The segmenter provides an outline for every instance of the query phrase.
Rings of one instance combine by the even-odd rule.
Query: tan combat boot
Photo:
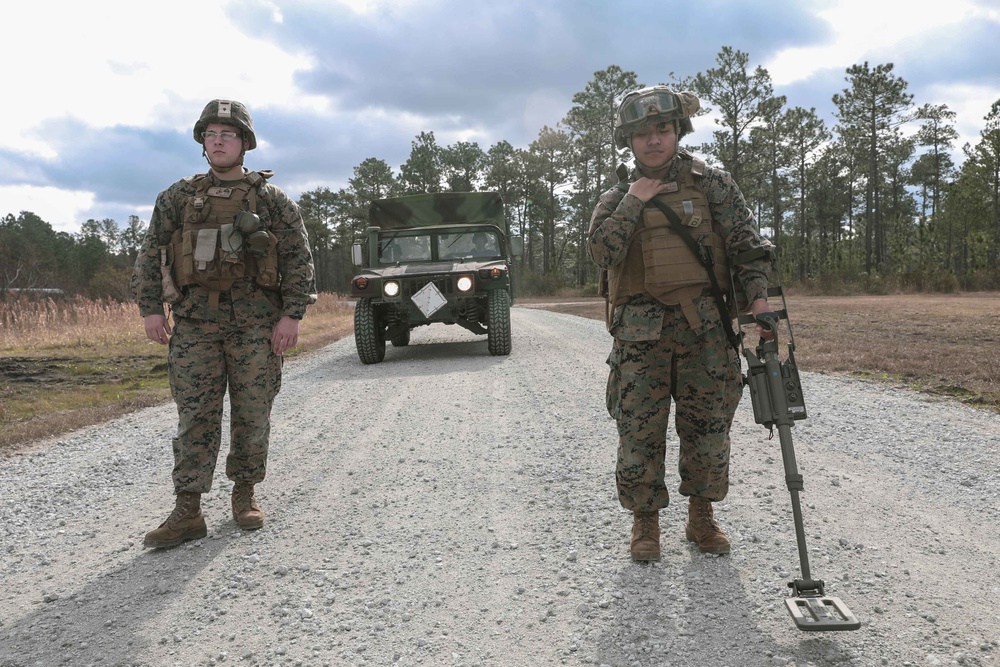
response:
[[[261,528],[264,522],[264,515],[256,501],[253,483],[241,482],[236,482],[233,487],[232,498],[232,511],[234,519],[243,530],[255,530]]]
[[[689,496],[689,502],[688,521],[686,527],[686,540],[697,543],[702,553],[719,554],[726,554],[730,552],[730,541],[714,519],[713,510],[711,501],[701,497]]]
[[[175,508],[165,522],[145,535],[144,546],[151,548],[167,548],[176,546],[185,541],[203,538],[207,536],[207,529],[203,514],[200,507],[200,493],[180,492],[176,497]]]
[[[632,559],[636,561],[654,561],[660,559],[660,535],[658,510],[652,511],[633,511],[634,521],[631,534],[630,549]]]

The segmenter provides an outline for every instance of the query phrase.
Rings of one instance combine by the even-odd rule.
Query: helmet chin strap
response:
[[[633,159],[636,165],[642,170],[648,172],[656,171],[654,168],[643,163],[636,157],[633,152]],[[662,169],[663,167],[658,168]]]
[[[206,160],[210,167],[214,170],[215,166],[207,152],[207,150],[203,145],[203,156]],[[241,151],[238,163],[232,166],[244,166],[246,150],[244,149]]]
[[[632,153],[632,159],[641,172],[648,173],[656,173],[665,170],[669,164],[673,161],[673,158],[665,164],[655,168],[642,163],[638,158],[633,150],[631,150],[631,137],[629,143],[629,147]],[[675,158],[676,156],[676,148],[675,150]]]

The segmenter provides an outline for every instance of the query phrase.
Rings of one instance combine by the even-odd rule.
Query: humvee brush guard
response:
[[[353,245],[352,260],[358,271],[350,285],[351,298],[356,298],[354,330],[359,360],[368,365],[384,360],[387,338],[396,348],[408,345],[412,328],[433,323],[457,324],[476,334],[487,334],[487,345],[490,355],[508,355],[511,351],[510,307],[514,297],[512,275],[513,257],[522,255],[522,239],[509,235],[500,194],[492,192],[452,192],[411,195],[378,200],[371,205],[364,243]]]

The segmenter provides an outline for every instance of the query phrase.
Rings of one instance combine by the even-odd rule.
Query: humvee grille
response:
[[[442,294],[447,295],[455,293],[454,278],[450,276],[436,278],[406,278],[401,281],[402,295],[405,297],[411,297],[430,282],[433,282],[437,288]]]

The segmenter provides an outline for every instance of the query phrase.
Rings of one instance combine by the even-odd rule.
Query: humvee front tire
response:
[[[488,297],[487,319],[488,349],[489,353],[494,356],[510,354],[512,348],[510,318],[510,295],[505,289],[497,289],[489,292]]]
[[[369,298],[362,298],[356,303],[354,315],[354,330],[357,350],[360,360],[365,364],[374,364],[383,361],[386,349],[385,327],[380,321],[379,315],[375,306]]]

